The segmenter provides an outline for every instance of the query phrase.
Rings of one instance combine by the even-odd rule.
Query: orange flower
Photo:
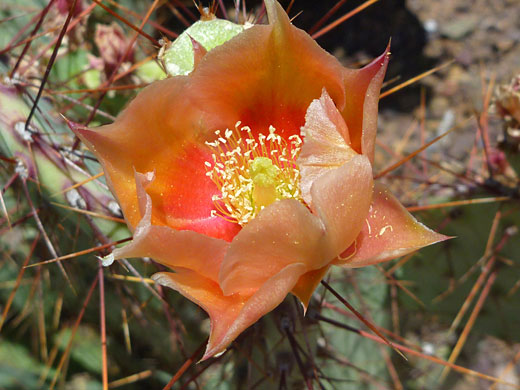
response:
[[[114,257],[150,257],[176,271],[154,274],[154,281],[176,290],[203,308],[211,318],[211,333],[204,359],[221,352],[244,330],[274,308],[291,292],[307,306],[313,291],[331,264],[359,267],[391,259],[446,238],[419,224],[382,185],[373,183],[372,165],[376,130],[378,97],[388,61],[388,51],[361,70],[344,69],[336,59],[324,51],[304,32],[292,26],[281,6],[273,0],[265,0],[270,24],[251,27],[226,43],[204,54],[191,74],[156,82],[143,90],[113,124],[95,130],[75,128],[76,133],[97,156],[103,166],[108,183],[121,206],[128,225],[134,234],[133,242],[114,251]]]

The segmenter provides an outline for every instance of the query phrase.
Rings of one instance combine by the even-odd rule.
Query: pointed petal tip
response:
[[[96,129],[92,129],[78,123],[69,120],[64,118],[68,126],[73,133],[92,151],[96,154],[96,144],[103,143],[102,139],[104,138],[102,134],[98,131]]]
[[[273,25],[282,22],[285,24],[290,24],[289,18],[287,14],[283,8],[277,0],[264,0],[265,5],[269,22],[269,24]]]
[[[382,54],[360,69],[355,69],[343,68],[345,89],[349,92],[346,97],[346,102],[342,114],[348,127],[353,149],[369,157],[372,164],[374,157],[375,139],[377,131],[378,106],[381,86],[382,86],[389,60],[390,52],[390,45],[389,43]]]
[[[197,364],[201,363],[211,358],[217,358],[223,355],[227,350],[227,348],[221,349],[220,350],[214,347],[211,347],[210,343],[208,341],[205,352],[201,359],[197,362]]]
[[[330,263],[319,269],[309,271],[300,277],[297,283],[290,292],[295,296],[296,296],[302,305],[303,309],[305,315],[309,306],[312,296],[318,285],[325,275],[330,268]]]
[[[71,120],[64,115],[60,113],[61,118],[63,119],[71,131],[75,134],[80,137],[82,136],[86,138],[91,134],[94,134],[98,132],[93,129],[89,128],[77,122],[75,122]]]
[[[431,245],[446,241],[453,239],[455,239],[459,237],[457,236],[449,236],[436,232],[435,232],[438,237],[438,239],[430,244],[428,245]]]
[[[173,289],[172,284],[170,280],[165,272],[160,272],[153,274],[150,278],[156,283],[164,287],[169,287]]]
[[[308,308],[308,304],[309,303],[305,304],[302,302],[301,301],[303,312],[303,316],[305,317],[307,313]]]
[[[376,76],[376,74],[381,70],[376,68],[382,68],[387,66],[391,55],[391,39],[390,39],[385,49],[382,53],[357,71],[364,70],[369,70],[368,74],[371,73],[371,78]],[[352,71],[351,69],[347,69],[347,71]]]
[[[363,228],[353,245],[340,255],[335,264],[345,266],[349,268],[358,268],[394,259],[416,251],[422,248],[453,238],[434,231],[415,219],[391,193],[387,187],[377,182],[374,191],[374,198]]]
[[[415,225],[421,227],[426,232],[429,234],[429,240],[421,245],[417,247],[417,249],[421,249],[421,248],[442,242],[458,237],[454,236],[448,236],[441,233],[439,233],[425,225],[417,220],[410,213],[410,216],[414,219]]]
[[[92,130],[78,123],[72,121],[65,117],[66,116],[61,115],[64,120],[72,132],[79,136],[80,135],[82,135],[86,133],[92,132]]]
[[[305,316],[307,312],[310,303],[311,297],[312,299],[312,294],[307,297],[301,297],[297,295],[294,291],[291,291],[291,292],[297,299],[300,304],[301,304],[303,312],[303,316]]]
[[[391,41],[389,41],[389,42],[383,53],[377,57],[368,65],[366,66],[368,67],[371,65],[379,64],[381,68],[385,68],[385,72],[386,72],[386,68],[388,64],[391,54],[391,50],[390,52],[391,46]]]
[[[203,57],[207,54],[207,50],[205,49],[203,45],[190,35],[188,33],[188,37],[190,38],[192,44],[194,60],[194,68],[198,66]]]
[[[269,21],[271,23],[276,19],[276,15],[278,10],[276,5],[280,6],[276,0],[264,0],[264,2]]]

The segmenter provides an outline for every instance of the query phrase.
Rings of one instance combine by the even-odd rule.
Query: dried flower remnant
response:
[[[495,104],[500,115],[514,122],[518,125],[515,127],[520,127],[520,75],[515,76],[508,85],[499,85],[497,92],[497,96]]]
[[[499,143],[500,148],[505,152],[508,160],[511,165],[515,170],[518,176],[520,173],[520,74],[513,78],[509,84],[501,85],[497,88],[495,103],[495,108],[499,116],[503,117],[504,123],[504,131]]]
[[[74,8],[72,12],[72,16],[76,17],[77,16],[84,10],[85,6],[83,0],[77,0],[74,2],[74,0],[57,0],[56,2],[56,6],[59,11],[59,13],[63,15],[67,15],[71,9],[74,3],[74,7]]]
[[[45,28],[60,28],[64,23],[70,11],[72,18],[77,18],[86,8],[84,0],[56,0],[52,6],[49,14],[45,19],[44,24]],[[69,40],[68,45],[75,50],[84,40],[88,18],[88,13],[80,21],[67,35]],[[71,8],[74,4],[74,9]]]
[[[95,32],[94,41],[99,51],[100,56],[102,60],[104,72],[106,77],[110,77],[120,62],[124,65],[133,62],[134,53],[133,49],[126,53],[130,41],[126,36],[122,28],[116,23],[114,22],[109,25],[97,24]]]
[[[270,24],[252,26],[212,50],[204,51],[191,72],[154,83],[141,92],[113,124],[96,129],[74,128],[75,132],[96,155],[103,166],[109,185],[120,204],[128,225],[134,234],[133,242],[112,252],[115,259],[126,257],[149,257],[176,271],[159,273],[153,276],[157,283],[173,288],[202,307],[211,317],[211,333],[204,359],[221,352],[244,330],[274,308],[291,292],[307,306],[316,286],[332,264],[359,267],[391,259],[447,238],[418,223],[380,183],[374,185],[372,167],[377,121],[378,96],[388,61],[388,51],[361,70],[347,69],[317,45],[308,34],[292,26],[281,6],[273,0],[265,0]]]

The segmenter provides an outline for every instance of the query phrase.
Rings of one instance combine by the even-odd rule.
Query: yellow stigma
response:
[[[274,202],[278,197],[276,186],[277,186],[277,179],[279,175],[279,168],[275,166],[270,158],[266,157],[257,157],[250,163],[249,173],[253,183],[253,200],[257,206],[264,207]]]
[[[275,128],[271,126],[268,135],[260,134],[256,137],[252,134],[251,128],[245,126],[241,127],[238,121],[234,130],[227,129],[222,133],[219,129],[215,133],[217,137],[215,141],[205,143],[215,152],[211,155],[213,161],[205,163],[208,170],[206,174],[218,187],[220,194],[214,195],[213,200],[215,208],[212,215],[217,215],[227,220],[244,225],[254,218],[259,211],[277,200],[289,198],[294,198],[302,201],[299,184],[300,176],[295,161],[301,147],[302,141],[298,135],[290,136],[288,142],[277,134]]]

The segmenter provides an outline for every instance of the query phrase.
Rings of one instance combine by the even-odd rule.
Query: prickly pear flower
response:
[[[154,280],[179,292],[202,307],[210,315],[211,333],[204,359],[222,351],[244,330],[278,305],[289,292],[295,294],[306,307],[316,286],[331,265],[360,267],[388,260],[445,239],[416,221],[382,184],[374,184],[372,168],[377,121],[378,98],[389,56],[388,51],[360,70],[346,69],[333,57],[324,51],[304,32],[292,26],[281,6],[273,0],[265,0],[269,19],[269,25],[254,25],[214,49],[201,51],[196,57],[193,72],[153,83],[139,94],[112,124],[96,129],[74,128],[75,132],[96,155],[103,166],[108,183],[120,204],[129,227],[133,232],[133,241],[113,252],[114,257],[149,257],[175,271],[154,274]]]

